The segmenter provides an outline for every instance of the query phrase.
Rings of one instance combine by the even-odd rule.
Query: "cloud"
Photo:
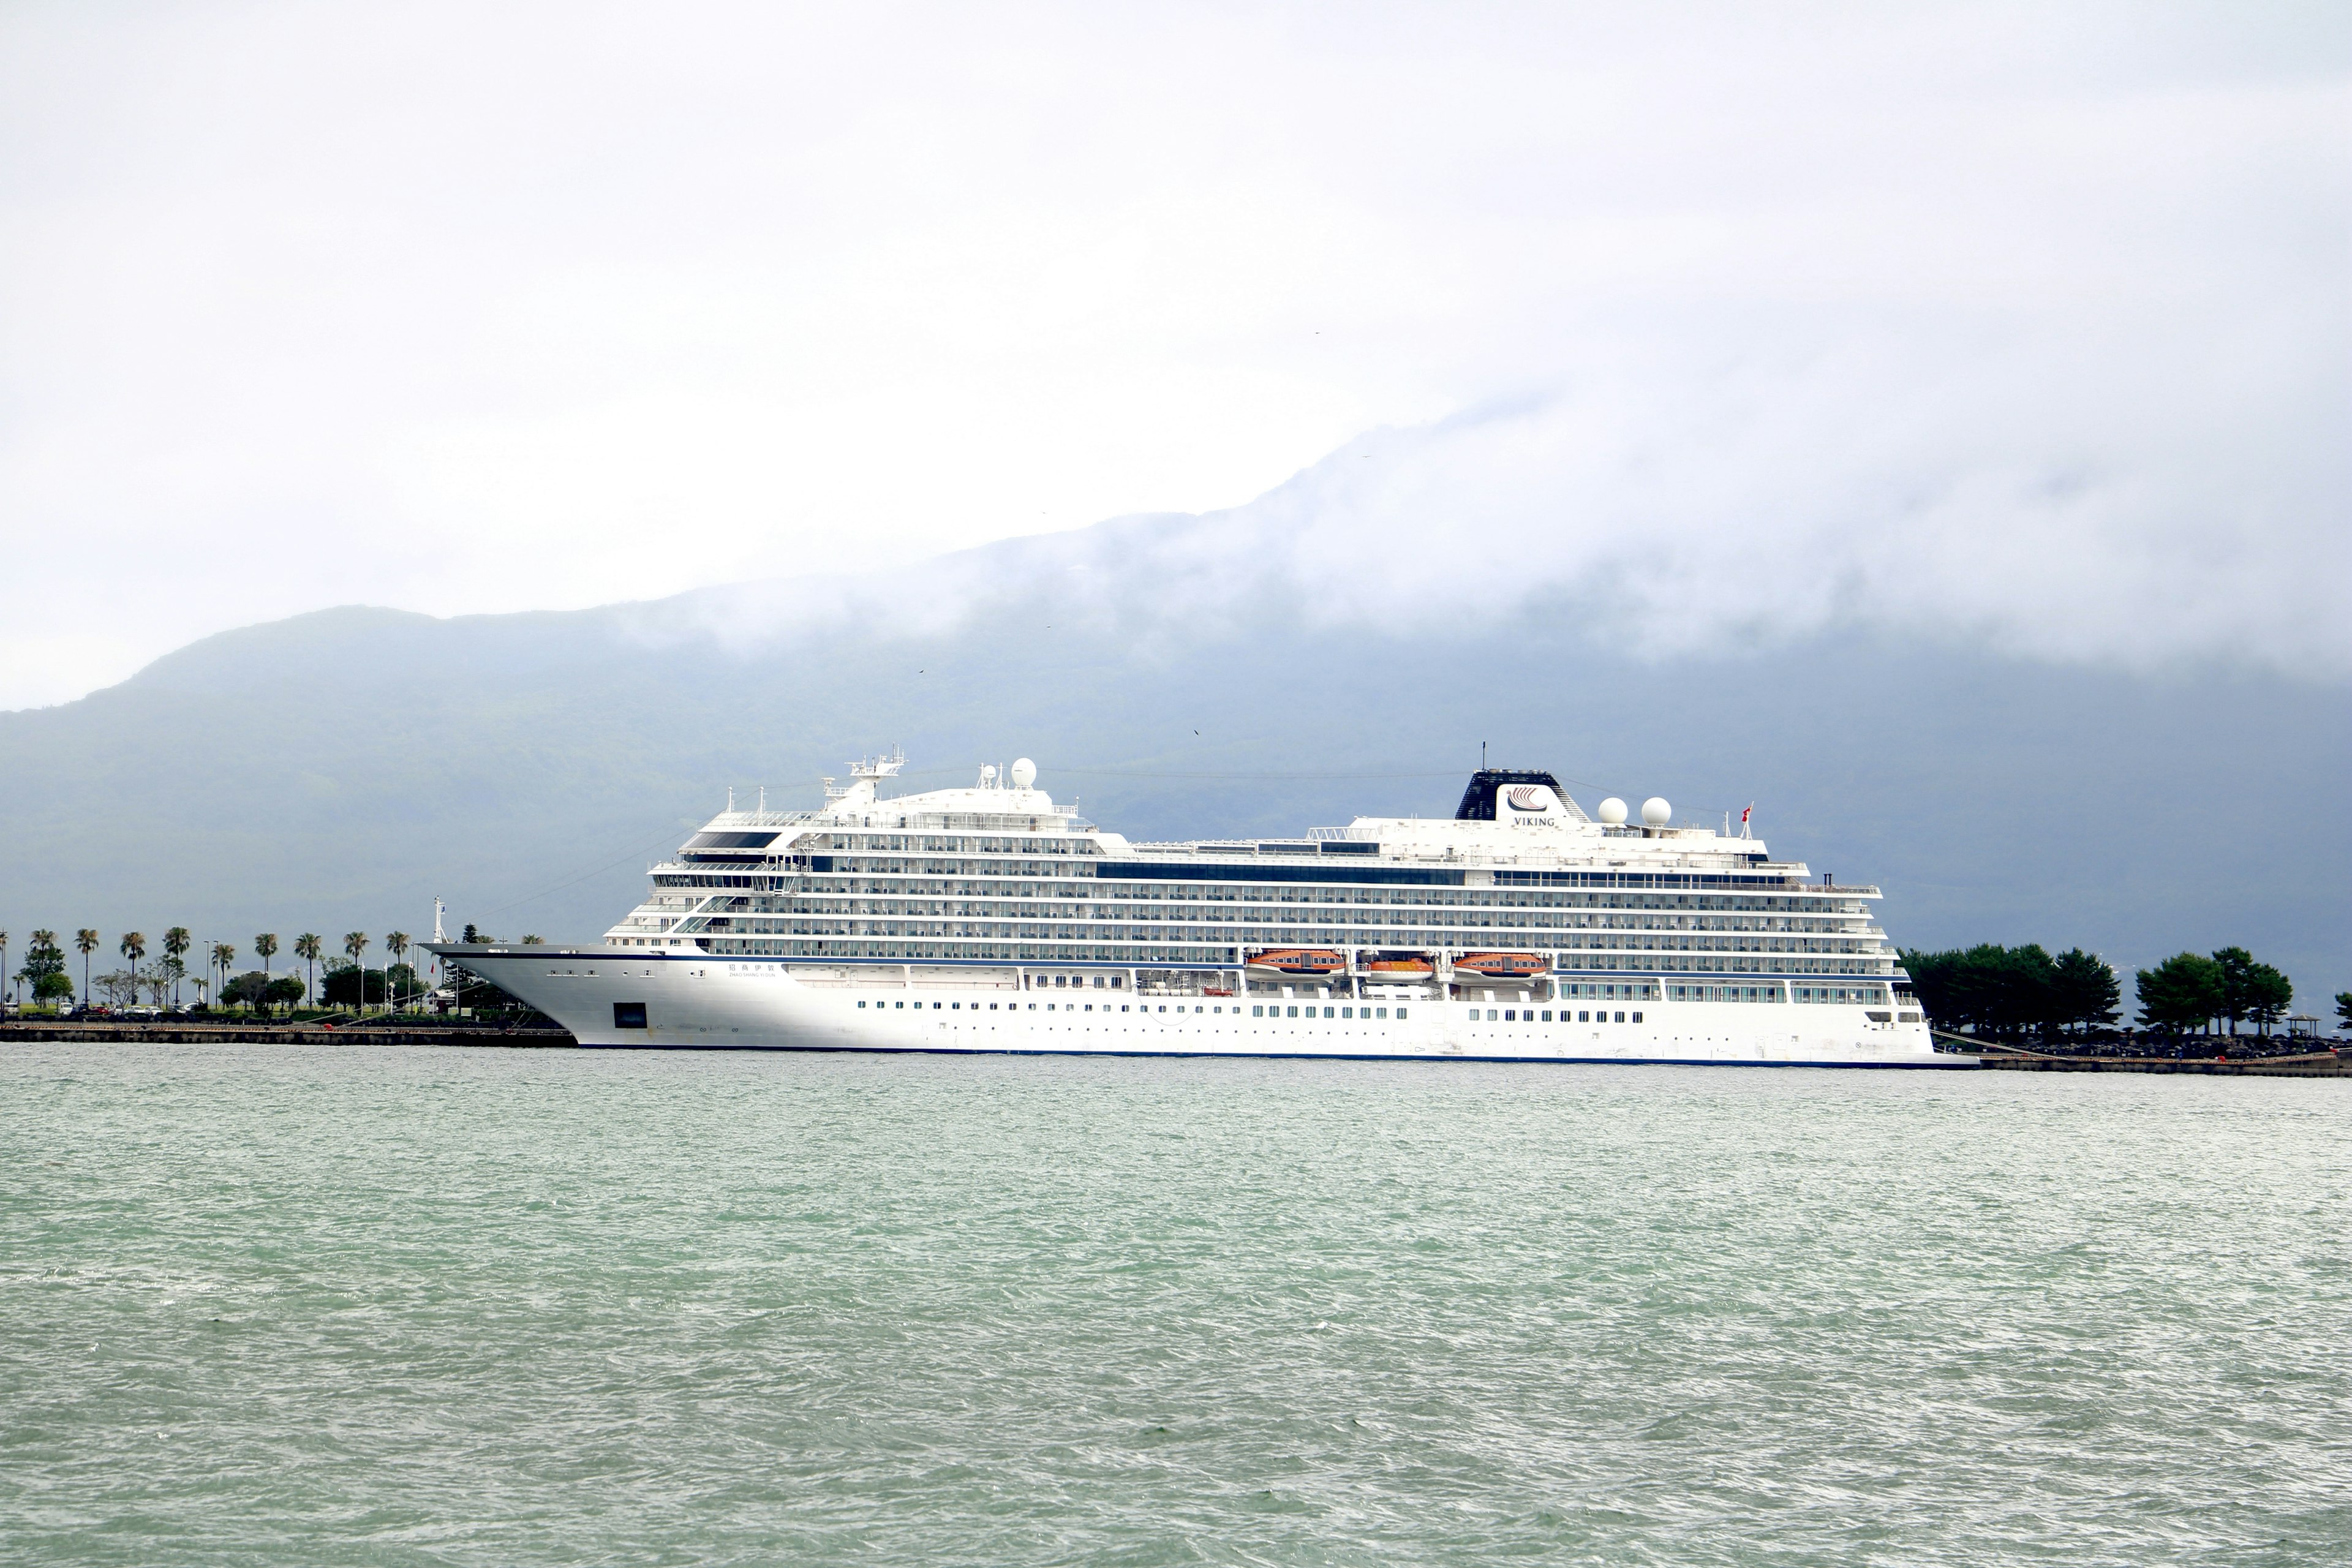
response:
[[[1990,638],[2047,657],[2130,661],[2217,656],[2341,669],[2314,600],[2346,539],[2347,23],[2331,9],[1409,7],[1121,9],[415,6],[382,14],[264,4],[135,12],[22,5],[0,24],[0,567],[25,584],[0,634],[0,704],[60,700],[219,626],[352,600],[443,614],[583,605],[751,579],[850,574],[1122,513],[1200,513],[1168,531],[1165,566],[1213,606],[1261,579],[1294,584],[1303,614],[1440,616],[1574,596],[1608,633],[1658,651],[1859,619]]]

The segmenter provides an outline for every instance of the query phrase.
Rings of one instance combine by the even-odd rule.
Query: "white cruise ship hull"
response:
[[[432,950],[541,1010],[587,1047],[1651,1063],[1761,1066],[1973,1068],[1973,1058],[1936,1052],[1925,1024],[1874,1021],[1864,1006],[1661,1002],[1585,1008],[1604,1021],[1575,1021],[1575,1002],[1412,1000],[1292,995],[1159,995],[1111,989],[1028,990],[998,967],[967,980],[914,977],[899,964],[832,966],[817,971],[782,960],[635,952],[616,948],[492,947],[434,943]]]

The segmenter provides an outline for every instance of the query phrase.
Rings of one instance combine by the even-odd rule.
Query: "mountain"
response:
[[[440,619],[373,608],[324,610],[204,639],[80,701],[0,716],[0,915],[16,957],[31,927],[161,930],[175,922],[249,951],[252,931],[430,931],[431,899],[499,934],[591,939],[635,900],[646,867],[727,798],[807,805],[852,756],[902,743],[909,787],[967,779],[982,762],[1035,757],[1044,784],[1135,838],[1292,831],[1366,813],[1448,813],[1484,742],[1497,763],[1553,768],[1580,797],[1665,795],[1695,820],[1757,803],[1756,831],[1778,853],[1888,891],[1884,924],[1905,945],[2029,941],[2096,948],[2127,969],[2176,951],[2242,943],[2291,973],[2305,1012],[2352,984],[2352,858],[2337,831],[2352,774],[2352,721],[2339,685],[2207,667],[2134,673],[2007,658],[1958,644],[1858,630],[1659,659],[1611,649],[1587,599],[1526,595],[1441,628],[1311,613],[1309,585],[1273,579],[1220,598],[1203,562],[1183,572],[1185,520],[1136,519],[846,582],[759,584],[589,611]]]

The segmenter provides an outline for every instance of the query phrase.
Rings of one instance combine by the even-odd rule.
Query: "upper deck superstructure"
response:
[[[1057,805],[1022,763],[1003,779],[991,767],[974,786],[878,799],[876,786],[898,769],[890,760],[867,763],[819,811],[723,811],[652,872],[652,895],[605,935],[614,947],[850,963],[1055,964],[1245,971],[1255,950],[1328,947],[1349,956],[1348,977],[1362,975],[1368,954],[1427,953],[1434,984],[1462,955],[1500,950],[1542,955],[1551,982],[1585,985],[1657,981],[1682,990],[1774,984],[1793,1002],[1865,1002],[1886,1008],[1908,982],[1872,913],[1879,889],[1814,881],[1802,863],[1774,860],[1762,841],[1699,826],[1591,820],[1549,773],[1481,770],[1453,818],[1363,818],[1296,837],[1135,844]]]

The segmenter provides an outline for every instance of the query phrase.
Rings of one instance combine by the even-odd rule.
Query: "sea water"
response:
[[[13,1563],[2326,1563],[2352,1562],[2352,1083],[2307,1080],[1481,1065],[41,1045],[0,1053],[0,1557]]]

